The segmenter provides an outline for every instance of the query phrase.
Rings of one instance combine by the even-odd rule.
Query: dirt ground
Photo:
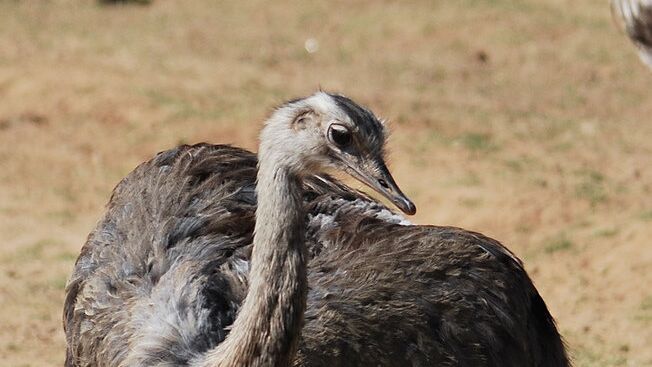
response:
[[[321,88],[344,93],[366,104],[391,122],[391,166],[399,183],[418,205],[416,222],[458,226],[482,232],[503,242],[522,259],[556,319],[578,366],[652,366],[652,73],[639,62],[632,47],[613,24],[606,0],[485,0],[382,2],[369,1],[289,2],[187,0],[183,2],[156,0],[149,6],[99,6],[93,1],[44,1],[0,1],[0,366],[62,366],[65,347],[61,318],[65,283],[84,239],[99,218],[113,186],[138,163],[177,144],[204,141],[235,144],[255,150],[257,129],[274,104]]]

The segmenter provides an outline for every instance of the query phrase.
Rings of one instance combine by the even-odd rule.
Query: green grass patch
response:
[[[71,210],[67,209],[63,209],[61,210],[57,210],[51,211],[47,213],[47,217],[52,220],[63,224],[69,224],[73,222],[76,218],[76,213]]]
[[[544,178],[535,178],[532,180],[534,184],[535,185],[542,188],[547,188],[548,186],[548,181]]]
[[[418,154],[424,155],[434,146],[446,146],[450,145],[450,141],[444,136],[438,132],[432,130],[420,135],[416,139],[416,145],[413,140],[410,140],[408,147],[414,150]]]
[[[504,160],[503,163],[507,168],[516,173],[521,173],[526,171],[530,171],[537,168],[541,166],[540,162],[534,157],[527,155],[523,154],[523,155],[509,159]]]
[[[43,257],[43,253],[46,247],[54,245],[55,243],[53,240],[43,239],[37,241],[30,245],[21,248],[16,251],[10,256],[10,260],[17,261],[31,260],[38,259]]]
[[[52,257],[52,255],[46,253],[47,249],[61,246],[61,242],[55,239],[44,238],[36,241],[31,244],[19,248],[12,252],[5,253],[0,259],[3,262],[15,262],[13,263],[38,260]]]
[[[594,236],[597,237],[601,237],[608,238],[616,236],[619,232],[620,232],[618,228],[603,228],[605,229],[601,229],[594,232]]]
[[[652,296],[646,296],[642,301],[639,307],[639,311],[635,314],[634,319],[637,321],[645,323],[645,324],[652,323]]]
[[[492,140],[491,136],[489,134],[479,133],[465,133],[456,139],[456,143],[457,142],[467,149],[473,152],[484,152],[493,151],[497,149],[498,147]]]
[[[525,234],[533,232],[532,231],[532,227],[531,225],[523,224],[519,224],[515,227],[515,231],[519,233],[525,233]]]
[[[643,212],[640,214],[640,219],[641,219],[645,221],[652,221],[652,210],[648,210]]]
[[[648,296],[642,301],[641,305],[641,309],[647,311],[652,311],[652,296]]]
[[[470,187],[474,186],[478,186],[482,185],[482,181],[480,176],[474,173],[470,173],[459,178],[455,183],[458,185]]]
[[[545,253],[550,254],[555,253],[561,251],[567,251],[573,248],[574,246],[573,242],[568,238],[564,235],[560,235],[544,243],[543,249]]]
[[[476,208],[482,206],[483,200],[480,198],[461,198],[457,201],[463,206],[469,208]]]
[[[78,253],[75,253],[66,251],[60,253],[56,256],[57,260],[59,260],[65,262],[73,262],[77,259],[78,255]]]
[[[582,170],[575,173],[579,176],[579,181],[576,185],[575,190],[577,197],[588,201],[592,207],[604,202],[608,199],[605,177],[599,172],[592,170]]]
[[[513,159],[509,159],[509,160],[504,161],[504,165],[511,170],[518,173],[522,172],[524,169],[524,164],[522,161]]]
[[[177,121],[192,118],[196,118],[210,120],[217,120],[227,114],[224,108],[220,108],[220,106],[204,106],[196,101],[191,102],[189,98],[183,98],[178,96],[166,94],[155,90],[147,90],[142,93],[155,105],[166,108],[172,113],[168,118],[168,122]]]
[[[144,5],[148,5],[153,1],[149,0],[98,0],[98,3],[102,5],[124,5],[129,4]]]
[[[67,283],[68,277],[67,275],[62,275],[53,278],[49,280],[47,285],[52,288],[62,291],[64,290]]]
[[[623,355],[606,355],[593,350],[589,350],[588,348],[581,348],[573,350],[572,354],[573,361],[575,367],[594,367],[598,366],[605,367],[610,367],[625,366],[627,363],[627,358]]]

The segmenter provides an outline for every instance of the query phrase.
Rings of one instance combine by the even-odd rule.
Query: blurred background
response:
[[[576,366],[652,366],[652,72],[640,63],[633,47],[613,23],[607,1],[583,0],[478,0],[388,2],[370,1],[290,2],[189,0],[141,2],[107,5],[92,1],[0,1],[0,366],[61,366],[65,349],[61,318],[65,283],[86,236],[101,215],[114,185],[139,163],[176,144],[201,142],[229,143],[255,150],[259,126],[274,106],[284,100],[314,92],[318,87],[346,94],[391,121],[391,166],[399,183],[418,205],[417,223],[460,226],[501,240],[522,259],[569,343]]]

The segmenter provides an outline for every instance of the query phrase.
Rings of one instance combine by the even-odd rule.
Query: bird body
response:
[[[324,175],[278,177],[278,172],[249,152],[228,146],[202,144],[165,151],[138,167],[115,188],[106,213],[84,245],[67,288],[63,322],[68,343],[66,366],[370,366],[568,366],[568,360],[553,320],[519,260],[499,243],[482,235],[457,228],[413,225],[380,203]],[[259,218],[274,214],[277,225],[271,227]],[[266,250],[260,239],[275,240]],[[408,211],[414,208],[396,199]],[[280,191],[271,196],[267,189]]]

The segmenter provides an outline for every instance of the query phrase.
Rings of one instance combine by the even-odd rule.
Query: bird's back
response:
[[[381,205],[376,206],[367,198],[348,195],[346,191],[334,188],[335,195],[326,193],[308,203],[308,244],[314,253],[310,264],[308,305],[297,364],[313,366],[356,366],[373,364],[381,366],[568,366],[569,362],[561,337],[548,310],[518,258],[500,243],[479,233],[452,227],[410,225]]]
[[[568,366],[568,360],[552,317],[517,258],[497,242],[480,234],[450,227],[388,225],[381,220],[359,215],[360,221],[348,224],[334,219],[333,233],[322,232],[322,236],[336,236],[339,240],[317,238],[318,242],[334,245],[312,259],[309,276],[310,290],[299,363],[314,366],[367,366],[372,361],[381,366]],[[329,351],[330,358],[324,358],[324,350]]]

